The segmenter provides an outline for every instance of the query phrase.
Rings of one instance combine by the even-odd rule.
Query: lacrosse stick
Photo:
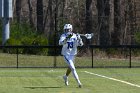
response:
[[[93,33],[89,34],[88,33],[86,34],[81,34],[77,33],[77,35],[83,36],[87,38],[87,39],[91,39],[92,38],[94,34]]]

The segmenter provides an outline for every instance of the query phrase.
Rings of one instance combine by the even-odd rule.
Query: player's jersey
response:
[[[61,53],[63,55],[76,55],[77,53],[77,46],[82,46],[83,45],[82,38],[80,41],[77,37],[76,34],[73,33],[73,36],[70,38],[65,42],[63,41],[66,39],[67,35],[66,34],[62,34],[59,41],[59,45],[63,45]]]

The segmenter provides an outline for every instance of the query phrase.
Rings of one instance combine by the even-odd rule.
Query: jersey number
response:
[[[70,49],[68,48],[73,48],[73,42],[67,42],[68,46],[67,48]]]

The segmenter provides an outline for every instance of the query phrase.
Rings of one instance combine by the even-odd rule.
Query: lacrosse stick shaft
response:
[[[85,34],[78,34],[81,36],[85,36]]]

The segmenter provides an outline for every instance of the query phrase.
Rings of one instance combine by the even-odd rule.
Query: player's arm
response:
[[[78,44],[78,46],[83,46],[83,42],[82,39],[79,39]]]
[[[59,41],[59,45],[64,45],[66,41],[65,42],[65,37],[63,36],[61,36]]]
[[[71,33],[70,35],[65,36],[61,36],[59,41],[59,45],[63,45],[66,44],[68,39],[72,37]]]
[[[81,35],[77,35],[77,45],[79,46],[83,46],[83,42],[81,37],[79,36]]]

